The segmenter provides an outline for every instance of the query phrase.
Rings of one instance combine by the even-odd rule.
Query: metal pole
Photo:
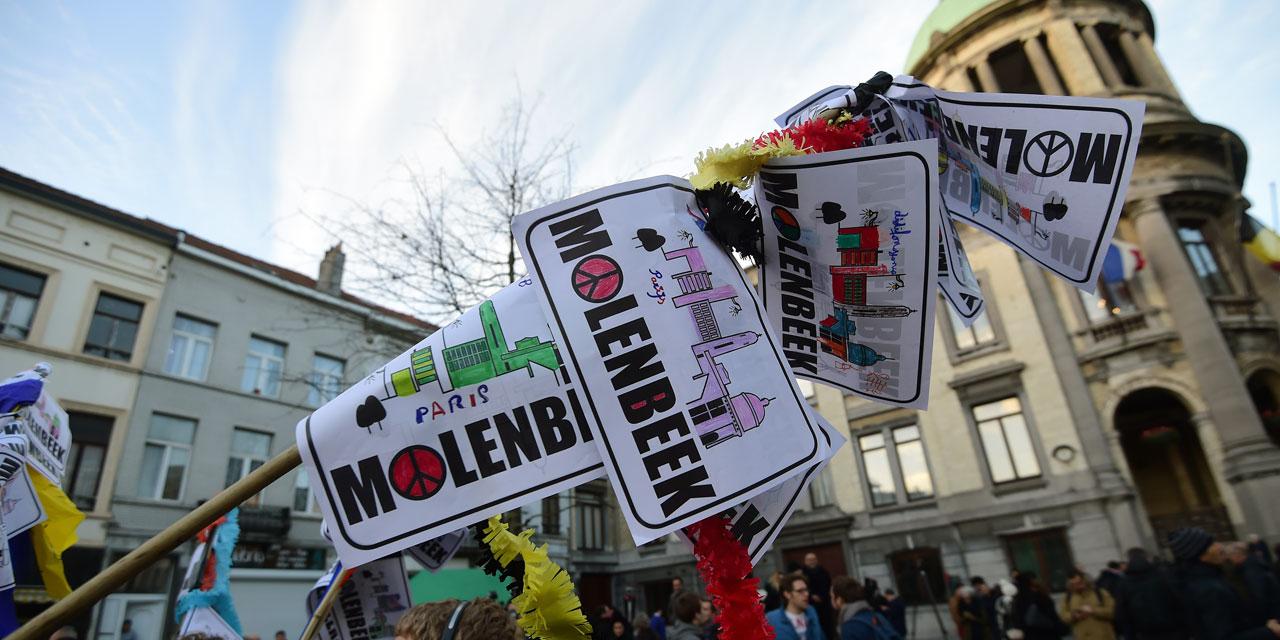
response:
[[[235,507],[257,494],[270,484],[301,464],[300,453],[294,445],[239,481],[219,493],[144,543],[15,631],[7,640],[43,640],[72,617],[93,605],[121,587],[129,580],[193,537],[200,531]]]

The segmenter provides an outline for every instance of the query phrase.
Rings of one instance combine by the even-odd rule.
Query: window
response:
[[[313,364],[313,369],[308,401],[313,406],[320,406],[334,399],[342,391],[345,371],[345,361],[335,358],[315,353]]]
[[[285,345],[277,342],[257,337],[251,337],[242,379],[242,390],[272,398],[279,397],[284,366]]]
[[[71,447],[69,451],[63,483],[63,490],[81,510],[93,511],[100,482],[107,448],[109,444],[114,418],[107,416],[70,411],[68,413],[72,437]]]
[[[812,479],[808,488],[808,494],[811,507],[815,509],[831,505],[833,501],[830,480],[830,467],[824,467],[818,475]]]
[[[314,497],[309,484],[309,476],[305,469],[301,469],[296,475],[295,480],[293,503],[293,510],[299,512],[304,512],[311,513],[316,511]]]
[[[974,406],[972,410],[993,482],[999,483],[1041,476],[1040,465],[1017,397],[1010,397],[999,401]]]
[[[202,381],[206,379],[216,329],[215,325],[181,315],[175,315],[172,337],[164,366],[165,373],[190,379]]]
[[[509,526],[513,531],[520,530],[523,526],[523,509],[518,507],[502,514],[502,518]]]
[[[977,316],[969,327],[965,327],[962,319],[950,304],[944,302],[943,306],[947,308],[952,331],[958,352],[970,351],[996,342],[997,338],[989,318],[989,308]]]
[[[1005,541],[1011,566],[1021,572],[1035,572],[1042,583],[1054,591],[1063,591],[1066,587],[1067,576],[1073,567],[1073,560],[1062,529],[1052,529],[1044,531],[1007,537]]]
[[[1088,319],[1093,323],[1099,323],[1108,321],[1114,316],[1137,310],[1128,282],[1124,280],[1113,282],[1100,278],[1095,293],[1091,294],[1077,289]]]
[[[604,496],[602,492],[583,489],[579,488],[576,493],[579,522],[577,539],[578,548],[584,550],[599,551],[605,548],[606,541]]]
[[[25,339],[29,333],[38,301],[41,296],[46,277],[40,274],[5,265],[0,265],[0,335],[18,339]]]
[[[798,387],[806,399],[811,401],[815,398],[816,390],[813,382],[803,379],[797,379]]]
[[[272,438],[270,434],[235,427],[232,434],[231,453],[228,463],[225,479],[225,486],[230,486],[261,466],[269,459]],[[258,505],[260,496],[255,496],[245,502],[250,505]]]
[[[1220,295],[1230,293],[1231,289],[1225,275],[1220,268],[1213,251],[1200,226],[1182,222],[1178,227],[1178,236],[1190,261],[1204,291],[1211,295]]]
[[[139,497],[168,500],[181,500],[185,485],[185,476],[189,462],[196,422],[192,420],[160,414],[153,414],[147,435],[137,493]]]
[[[113,360],[127,361],[131,359],[143,307],[143,304],[105,293],[100,293],[83,350],[84,353]]]
[[[542,534],[557,535],[560,533],[560,500],[558,494],[543,498],[541,504],[541,525],[540,529]]]
[[[908,502],[933,498],[933,486],[925,455],[919,428],[916,424],[882,430],[859,437],[859,444],[873,507],[891,506],[903,501]]]
[[[1010,93],[1039,94],[1043,91],[1034,73],[1021,41],[1016,41],[994,52],[989,56],[988,61],[1002,92]]]

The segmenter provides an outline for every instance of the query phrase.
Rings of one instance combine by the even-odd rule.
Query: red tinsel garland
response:
[[[788,137],[797,148],[809,154],[841,150],[860,147],[863,141],[871,132],[869,121],[864,118],[840,122],[831,122],[820,118],[802,122],[787,128],[766,133],[756,139],[754,146],[760,148],[774,144]]]
[[[776,635],[764,617],[764,610],[757,591],[759,580],[751,575],[752,567],[746,547],[730,534],[730,520],[723,516],[714,516],[686,527],[686,532],[694,542],[694,552],[699,573],[715,606],[719,609],[720,637],[736,640],[772,640]]]

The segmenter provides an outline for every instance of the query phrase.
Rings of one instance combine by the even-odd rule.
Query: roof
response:
[[[365,307],[374,312],[421,328],[429,332],[438,329],[435,325],[414,316],[382,306],[346,292],[334,296],[317,288],[317,280],[304,274],[253,257],[150,218],[139,217],[82,197],[0,167],[0,187],[40,199],[81,214],[95,218],[110,225],[175,246],[180,242],[192,246],[299,286],[314,290],[319,294],[336,298]]]
[[[938,4],[921,25],[910,48],[904,67],[908,72],[923,55],[927,51],[934,32],[946,33],[955,27],[967,18],[999,0],[940,0]]]

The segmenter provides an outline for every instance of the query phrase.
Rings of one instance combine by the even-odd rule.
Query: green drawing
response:
[[[524,369],[532,376],[532,365],[536,364],[554,372],[562,366],[554,341],[541,341],[536,337],[520,338],[510,350],[492,301],[484,301],[478,310],[484,336],[479,338],[441,349],[448,386],[438,373],[431,347],[415,350],[411,354],[410,367],[391,373],[390,380],[394,395],[404,397],[415,394],[427,383],[440,381],[442,391],[478,384],[496,377]]]

